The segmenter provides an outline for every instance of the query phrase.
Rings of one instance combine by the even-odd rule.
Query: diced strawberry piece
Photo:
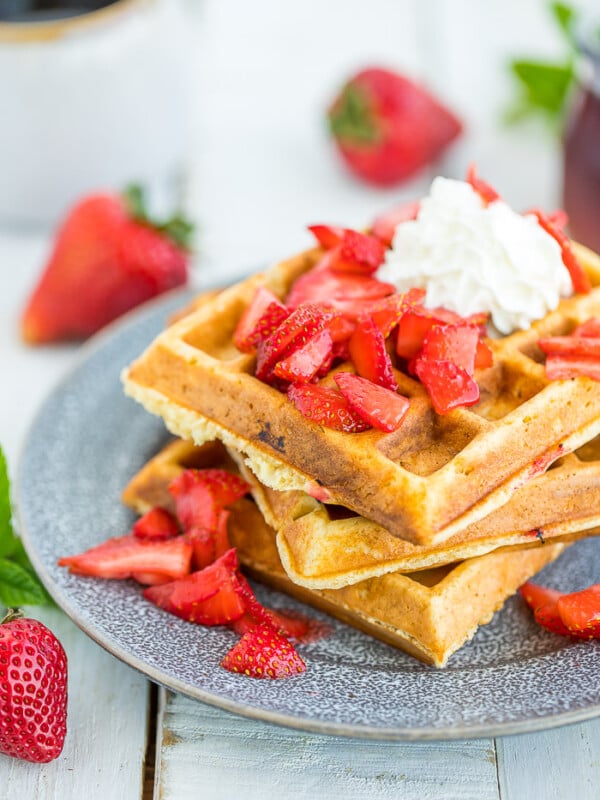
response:
[[[415,370],[416,374],[427,390],[435,411],[439,414],[444,414],[457,407],[471,405],[479,401],[479,386],[467,372],[450,361],[417,358],[415,362]]]
[[[495,201],[500,199],[500,196],[497,191],[477,175],[475,165],[471,164],[468,169],[467,174],[467,181],[480,196],[486,206]]]
[[[346,399],[338,390],[314,384],[304,383],[290,384],[287,395],[290,400],[303,415],[316,423],[336,430],[348,432],[358,432],[366,430],[370,426],[350,409]]]
[[[423,343],[420,354],[424,358],[451,361],[457,366],[463,368],[469,375],[473,375],[477,345],[479,338],[479,331],[477,327],[464,322],[433,325],[426,334]]]
[[[267,382],[272,379],[275,364],[291,353],[304,345],[313,336],[328,325],[332,317],[332,310],[323,304],[307,303],[299,307],[266,339],[259,344],[257,358],[256,377]]]
[[[538,222],[543,229],[558,242],[561,248],[562,260],[570,275],[573,286],[573,290],[577,293],[588,293],[591,289],[591,282],[574,252],[571,246],[570,241],[564,232],[556,225],[552,222],[548,216],[538,209],[532,209],[530,213],[537,217]]]
[[[546,376],[551,380],[563,380],[578,377],[589,377],[595,380],[600,380],[600,360],[596,357],[550,355],[547,357],[545,366]]]
[[[593,638],[600,638],[600,584],[595,584],[581,591],[571,593],[560,596],[557,600],[558,613],[567,628],[571,633],[583,635]]]
[[[179,525],[176,518],[168,510],[158,507],[154,507],[137,519],[132,528],[133,535],[140,539],[153,540],[163,540],[177,536],[180,532]]]
[[[335,255],[330,265],[330,269],[337,271],[370,275],[382,264],[385,257],[385,248],[378,239],[370,235],[351,230],[345,230],[341,242],[335,249]]]
[[[600,337],[590,336],[573,336],[563,336],[547,337],[539,339],[538,343],[543,352],[549,355],[555,355],[591,357],[600,358]]]
[[[112,579],[125,579],[131,577],[133,573],[158,572],[168,575],[170,579],[181,577],[189,572],[192,552],[192,547],[181,536],[164,541],[143,541],[131,535],[121,537],[113,538],[80,554],[62,558],[58,562],[59,566],[69,567],[70,571],[77,574]]]
[[[231,547],[228,534],[228,522],[230,514],[229,510],[222,510],[219,514],[216,530],[214,531],[215,557],[218,558],[225,554]]]
[[[188,469],[183,472],[172,481],[168,488],[175,501],[176,515],[185,531],[198,527],[212,530],[216,527],[219,505],[213,493],[207,484],[201,480],[199,470]]]
[[[306,665],[293,646],[288,640],[276,632],[270,624],[254,628],[243,635],[239,642],[230,649],[221,662],[221,666],[234,673],[239,673],[256,678],[268,678],[272,679],[283,678],[302,673],[306,670]]]
[[[240,477],[224,469],[212,468],[205,468],[195,471],[194,480],[201,482],[209,488],[217,504],[221,506],[226,506],[230,505],[250,492],[250,485]]]
[[[574,329],[571,336],[582,337],[600,337],[600,319],[594,317],[589,319]]]
[[[402,316],[407,309],[413,306],[420,305],[424,299],[426,293],[424,289],[417,288],[413,288],[403,294],[393,294],[372,303],[368,310],[368,313],[382,333],[385,340],[390,335],[392,331],[399,323]]]
[[[356,328],[349,341],[349,350],[351,359],[358,374],[378,385],[394,391],[398,389],[391,360],[385,345],[385,340],[382,333],[370,316],[359,317]]]
[[[378,216],[374,221],[371,228],[371,234],[377,238],[389,248],[392,244],[395,233],[397,227],[404,222],[413,220],[417,218],[420,208],[420,201],[414,201],[402,205],[389,210]]]
[[[158,585],[172,581],[172,577],[164,573],[147,571],[143,572],[136,572],[131,573],[131,578],[142,585],[149,586]]]
[[[294,350],[285,358],[275,364],[273,371],[278,378],[291,382],[302,381],[310,381],[330,358],[333,346],[332,338],[328,329],[324,328],[316,333],[301,346]]]
[[[307,633],[310,623],[307,617],[299,615],[291,616],[263,606],[256,598],[247,580],[242,574],[238,573],[237,590],[244,601],[246,610],[243,616],[231,624],[231,628],[241,635],[254,628],[261,625],[270,625],[281,635],[291,638],[299,638]]]
[[[527,582],[520,587],[519,592],[529,607],[534,611],[539,607],[545,605],[552,603],[556,604],[557,600],[561,597],[563,593],[556,590],[550,589],[531,582]]]
[[[371,276],[355,273],[347,273],[337,272],[329,268],[319,268],[315,267],[295,281],[286,300],[286,305],[291,309],[295,309],[306,303],[324,303],[342,312],[350,318],[355,318],[373,301],[393,293],[396,289],[392,284],[381,282]]]
[[[344,236],[346,230],[345,227],[320,224],[308,226],[308,230],[314,235],[318,243],[326,250],[330,250],[340,244]]]
[[[209,566],[186,577],[167,584],[147,588],[143,593],[144,597],[166,611],[188,621],[210,626],[230,623],[244,614],[244,604],[236,589],[236,573],[238,566],[235,550],[231,549]]]
[[[347,341],[350,337],[354,330],[356,325],[355,322],[340,314],[333,317],[328,325],[328,329],[333,343],[335,344]]]
[[[415,306],[406,310],[399,321],[396,348],[396,352],[400,357],[408,359],[415,357],[421,349],[426,335],[434,325],[454,321],[445,319],[431,310],[419,306]]]
[[[259,287],[256,291],[251,302],[241,316],[233,336],[234,343],[239,350],[246,353],[253,352],[258,344],[272,333],[290,313],[277,296],[265,287]]]
[[[367,379],[348,372],[340,372],[333,376],[340,390],[348,402],[351,409],[373,427],[386,432],[390,432],[397,429],[402,422],[409,408],[409,400],[395,391],[376,385]]]
[[[486,342],[479,338],[477,345],[474,365],[475,369],[485,369],[491,367],[493,364],[493,352]]]
[[[189,528],[184,535],[184,538],[190,543],[193,549],[192,558],[192,568],[194,571],[203,569],[213,563],[216,558],[216,552],[215,535],[213,531],[206,528],[196,527]]]

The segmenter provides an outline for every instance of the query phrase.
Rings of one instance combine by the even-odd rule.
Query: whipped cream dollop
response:
[[[464,316],[479,312],[490,312],[493,329],[502,334],[525,328],[558,305],[560,298],[572,294],[571,278],[562,260],[560,244],[539,225],[535,216],[517,214],[501,199],[486,206],[477,192],[466,182],[437,177],[433,182],[428,196],[421,201],[417,219],[399,224],[385,261],[376,273],[376,278],[395,285],[401,293],[412,287],[426,288],[425,305],[430,308],[442,306]]]

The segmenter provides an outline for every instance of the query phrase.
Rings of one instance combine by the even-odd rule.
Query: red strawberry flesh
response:
[[[292,644],[284,637],[277,633],[271,625],[264,625],[253,628],[244,634],[238,643],[231,648],[222,660],[221,665],[227,670],[254,678],[271,679],[285,678],[303,673],[306,669],[306,665]]]
[[[365,422],[378,429],[387,432],[395,431],[401,424],[409,408],[409,400],[395,391],[377,385],[366,379],[348,372],[339,372],[334,376],[336,383],[353,411],[363,418]]]
[[[313,384],[296,383],[290,386],[287,393],[288,397],[305,417],[317,423],[338,431],[353,432],[363,431],[370,427],[361,417],[351,410],[346,399],[338,390]]]

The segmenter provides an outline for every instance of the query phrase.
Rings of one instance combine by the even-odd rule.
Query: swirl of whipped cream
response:
[[[516,214],[505,202],[498,200],[486,206],[476,191],[466,182],[437,177],[433,182],[428,196],[421,201],[417,220],[402,223],[397,227],[392,245],[376,275],[380,280],[392,283],[402,292],[414,287],[426,288],[425,306],[432,308],[442,306],[464,316],[479,312],[490,312],[492,327],[500,334],[507,334],[517,329],[524,329],[558,305],[560,298],[572,294],[571,278],[562,260],[561,249],[555,239],[543,230],[534,216]]]

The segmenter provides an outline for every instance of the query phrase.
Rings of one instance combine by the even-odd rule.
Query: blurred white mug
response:
[[[0,226],[50,225],[60,218],[68,207],[84,193],[96,189],[119,189],[132,182],[142,183],[159,202],[172,191],[183,170],[188,144],[189,121],[186,18],[178,0],[23,0],[0,0]]]

